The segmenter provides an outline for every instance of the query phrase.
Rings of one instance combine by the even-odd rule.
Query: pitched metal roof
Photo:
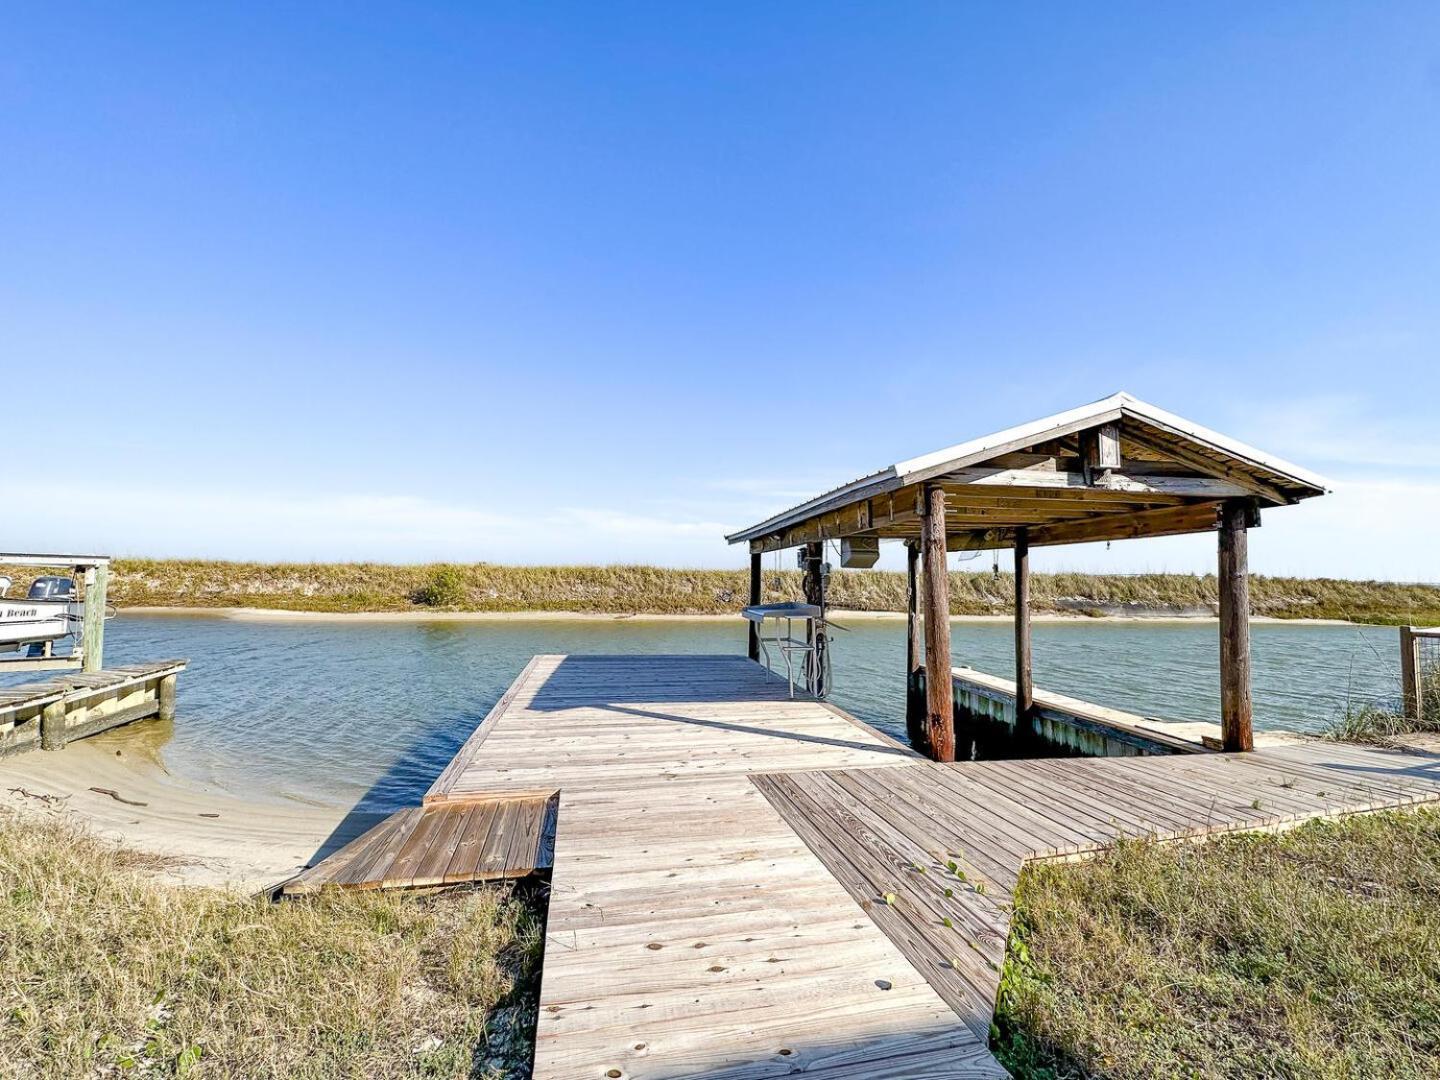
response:
[[[819,515],[844,508],[867,499],[969,467],[980,466],[1004,454],[1023,451],[1049,441],[1116,421],[1135,431],[1152,432],[1180,453],[1193,453],[1197,460],[1214,464],[1213,474],[1250,478],[1260,490],[1272,493],[1266,501],[1279,504],[1326,493],[1329,483],[1316,474],[1143,401],[1121,391],[1098,401],[892,464],[820,495],[726,537],[733,544],[768,536]]]

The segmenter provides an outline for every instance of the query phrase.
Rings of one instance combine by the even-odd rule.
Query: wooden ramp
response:
[[[924,762],[887,770],[853,770],[757,776],[753,780],[852,896],[979,1037],[988,1031],[1008,938],[1010,902],[1019,872],[1030,859],[1072,856],[1101,849],[1122,836],[1193,837],[1246,829],[1283,827],[1314,818],[1440,800],[1440,758],[1309,741],[1247,754],[974,762],[946,765]]]
[[[785,683],[741,656],[541,656],[533,660],[426,797],[431,807],[478,796],[560,792],[534,1071],[537,1080],[704,1077],[710,1080],[810,1075],[820,1078],[1004,1077],[982,1038],[966,1027],[891,939],[863,914],[844,887],[751,782],[750,773],[837,768],[858,771],[918,760],[908,749],[819,702],[789,699]]]
[[[403,809],[285,884],[280,891],[285,895],[311,894],[326,888],[371,889],[426,887],[522,877],[551,865],[555,820],[555,800],[541,796],[508,799],[494,798]]]

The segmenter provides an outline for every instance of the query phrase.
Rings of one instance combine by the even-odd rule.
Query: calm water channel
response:
[[[244,621],[202,616],[122,615],[107,626],[106,657],[111,664],[187,656],[192,666],[180,679],[179,714],[173,725],[149,721],[100,737],[117,745],[156,750],[173,774],[214,783],[243,796],[389,809],[415,801],[530,657],[537,653],[744,652],[744,624],[723,622],[559,621],[527,622],[376,623]],[[1213,624],[1080,622],[1035,625],[1034,645],[1037,686],[1167,720],[1215,720],[1218,715],[1218,634]],[[1351,700],[1391,697],[1397,684],[1394,629],[1266,624],[1253,627],[1256,727],[1314,731]],[[903,739],[904,621],[854,621],[834,641],[835,703]],[[1004,624],[955,623],[955,663],[1008,675],[1013,662],[1010,628]]]

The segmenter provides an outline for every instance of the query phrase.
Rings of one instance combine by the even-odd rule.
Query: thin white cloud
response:
[[[1392,409],[1388,419],[1382,419],[1368,400],[1356,394],[1327,394],[1287,400],[1284,404],[1254,408],[1242,414],[1242,425],[1255,434],[1249,441],[1296,461],[1323,463],[1328,474],[1338,476],[1365,466],[1401,470],[1427,466],[1440,458],[1440,445],[1431,423],[1409,423],[1397,417]]]
[[[120,554],[299,560],[363,559],[401,561],[444,559],[532,563],[644,561],[724,564],[724,523],[680,516],[578,507],[529,512],[519,509],[503,512],[406,495],[383,494],[306,496],[259,492],[186,491],[152,487],[111,487],[67,488],[63,500],[39,485],[10,491],[3,547],[25,550],[102,550]]]

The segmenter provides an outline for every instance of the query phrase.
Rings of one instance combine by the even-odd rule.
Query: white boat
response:
[[[9,651],[25,644],[53,642],[70,634],[73,628],[80,626],[84,605],[66,600],[0,599],[0,650]]]

